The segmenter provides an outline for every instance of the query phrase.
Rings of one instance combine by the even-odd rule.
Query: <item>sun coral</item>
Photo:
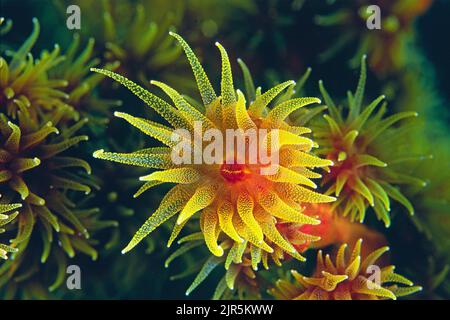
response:
[[[31,51],[40,33],[40,26],[37,19],[33,19],[33,32],[18,50],[14,52],[9,62],[3,56],[3,51],[0,60],[0,110],[12,119],[16,119],[19,111],[36,123],[41,118],[57,109],[64,109],[66,113],[64,117],[70,121],[80,119],[80,112],[83,117],[98,114],[105,116],[110,106],[117,106],[118,102],[101,100],[91,92],[104,77],[100,75],[93,75],[86,77],[90,67],[96,66],[100,63],[99,59],[92,58],[92,52],[94,43],[93,38],[89,41],[85,49],[77,56],[80,39],[75,34],[74,41],[63,56],[59,46],[55,45],[54,49],[50,52],[43,50],[39,59],[34,59]],[[115,69],[119,63],[105,64],[105,69]]]
[[[83,13],[83,27],[81,31],[83,35],[96,40],[94,49],[101,57],[104,63],[113,63],[120,62],[118,72],[128,77],[135,76],[141,81],[147,83],[149,78],[176,83],[186,88],[193,89],[192,82],[188,80],[187,75],[181,71],[184,66],[183,60],[179,58],[182,51],[176,44],[173,38],[168,36],[168,31],[174,29],[180,23],[184,10],[184,1],[145,1],[139,0],[132,3],[125,1],[115,1],[105,0],[103,1],[81,1],[77,4]],[[61,5],[65,7],[72,2],[63,0]]]
[[[322,195],[307,188],[317,187],[309,178],[318,177],[310,168],[332,165],[331,161],[318,158],[309,153],[315,142],[301,135],[311,131],[307,128],[288,125],[284,120],[293,111],[308,104],[320,102],[318,98],[301,98],[289,100],[268,109],[270,102],[285,89],[294,85],[294,81],[287,81],[257,96],[247,107],[243,92],[234,89],[230,63],[225,49],[217,42],[222,58],[221,96],[217,97],[201,65],[189,46],[179,35],[172,33],[185,51],[194,73],[206,111],[202,113],[191,105],[176,91],[163,83],[151,81],[173,99],[174,107],[124,77],[106,70],[92,69],[116,80],[128,88],[170,123],[171,127],[123,113],[115,113],[148,135],[157,139],[167,146],[144,149],[131,153],[112,153],[101,150],[94,153],[94,157],[142,167],[161,169],[141,178],[145,183],[137,195],[160,183],[177,183],[165,196],[156,212],[146,221],[123,251],[128,252],[151,232],[175,214],[179,213],[169,244],[173,241],[187,221],[196,213],[201,211],[200,224],[206,245],[215,256],[222,256],[225,250],[216,243],[222,232],[235,241],[237,246],[247,241],[259,252],[273,253],[275,249],[268,244],[273,243],[292,255],[297,251],[280,235],[275,226],[276,221],[286,221],[304,224],[317,224],[321,222],[302,213],[301,203],[332,202],[335,198]],[[266,141],[270,139],[272,132],[279,132],[279,149],[270,149],[279,151],[279,165],[275,164],[275,172],[264,175],[261,170],[269,166],[259,163],[251,164],[248,159],[248,143],[244,143],[245,153],[234,155],[246,159],[241,164],[237,158],[229,159],[221,158],[218,164],[174,164],[171,151],[178,143],[171,139],[175,134],[176,140],[184,139],[175,129],[185,129],[192,133],[196,121],[202,122],[202,134],[208,129],[216,129],[225,137],[225,129],[257,130],[267,129]],[[199,155],[194,152],[203,152],[202,146],[193,141],[194,158]]]
[[[448,240],[450,235],[449,229],[450,223],[450,150],[442,147],[450,142],[446,139],[435,137],[432,143],[429,142],[430,137],[422,137],[426,140],[433,153],[433,157],[424,161],[419,166],[415,166],[409,169],[414,170],[415,174],[419,174],[425,178],[427,182],[427,187],[410,191],[413,202],[417,208],[417,213],[413,218],[414,222],[421,232],[424,232],[427,237],[432,240],[436,247],[437,251],[446,256],[448,262],[450,262],[450,244]],[[415,134],[414,139],[421,139]]]
[[[14,253],[14,257],[0,266],[0,292],[3,299],[21,298],[26,299],[48,299],[52,298],[51,294],[55,295],[57,289],[64,289],[63,285],[67,276],[67,267],[71,264],[79,264],[76,259],[80,256],[76,253],[82,253],[89,256],[95,261],[99,255],[94,247],[98,247],[98,241],[92,237],[87,238],[82,234],[76,231],[71,227],[65,225],[59,220],[60,228],[58,233],[54,235],[42,225],[37,228],[40,232],[35,232],[27,239],[17,244],[17,253]],[[73,213],[84,227],[89,231],[90,235],[94,235],[102,229],[117,226],[115,221],[100,220],[98,208],[84,208],[79,202],[76,208],[72,209]],[[44,253],[40,252],[41,247],[39,238],[44,238]]]
[[[16,209],[21,207],[21,204],[0,204],[0,233],[6,232],[5,231],[4,227],[13,220],[14,220],[17,215],[18,215],[18,211],[16,211],[7,215],[5,213]],[[7,254],[13,252],[17,252],[17,248],[14,248],[8,245],[0,243],[0,258],[7,260],[8,258]]]
[[[387,243],[383,235],[376,231],[371,229],[364,224],[354,223],[345,218],[340,215],[336,214],[333,210],[332,204],[306,204],[304,212],[309,215],[315,217],[322,222],[318,225],[299,225],[295,223],[283,223],[276,225],[281,234],[296,248],[298,252],[302,252],[308,249],[316,248],[317,249],[326,247],[332,245],[345,243],[349,245],[354,245],[359,238],[364,238],[362,249],[363,256],[367,251],[371,251],[378,247]],[[308,234],[313,241],[305,241],[298,238],[298,234]]]
[[[66,234],[80,233],[87,238],[88,232],[72,209],[76,207],[66,194],[68,190],[80,191],[88,194],[91,188],[87,179],[75,174],[79,167],[90,173],[90,166],[84,160],[63,154],[63,152],[82,141],[88,140],[86,136],[73,136],[76,132],[86,121],[81,121],[61,132],[55,126],[58,120],[58,114],[54,114],[53,122],[49,121],[40,126],[18,112],[19,125],[17,125],[8,120],[5,115],[0,114],[0,149],[1,153],[0,162],[0,193],[8,200],[22,204],[17,220],[17,235],[12,241],[13,247],[20,247],[22,243],[27,243],[37,225],[42,226],[43,235],[42,262],[48,257],[53,236],[52,229],[56,231],[62,246],[70,256],[74,255]],[[63,112],[59,113],[60,118]]]
[[[200,270],[186,292],[186,295],[190,295],[199,285],[203,283],[212,272],[219,266],[224,266],[225,272],[215,289],[212,299],[230,299],[237,296],[239,299],[260,298],[260,287],[256,278],[256,272],[261,261],[268,270],[268,255],[256,247],[251,245],[249,247],[246,242],[240,244],[235,242],[231,239],[225,237],[220,244],[226,254],[220,257],[215,256],[208,253],[208,258],[204,259],[200,259],[188,269],[181,274],[173,276],[172,280],[183,278],[198,270],[197,268],[201,266]],[[193,250],[202,246],[203,242],[203,235],[200,233],[194,233],[180,239],[178,243],[182,245],[167,258],[165,265],[167,267],[176,259],[185,255]],[[272,254],[273,260],[279,263],[284,258],[281,250],[275,250],[278,252]]]
[[[220,236],[219,243],[225,253],[222,257],[210,256],[205,260],[199,258],[191,269],[187,269],[180,275],[175,275],[174,279],[184,278],[197,270],[198,265],[203,264],[194,280],[186,292],[187,296],[193,291],[219,266],[224,266],[226,272],[215,289],[213,299],[229,299],[233,298],[246,299],[261,299],[261,282],[257,274],[261,261],[265,270],[269,270],[272,262],[277,267],[281,267],[284,261],[288,261],[294,258],[300,261],[304,261],[301,255],[297,254],[292,255],[276,245],[268,242],[275,249],[272,254],[265,252],[250,244],[233,242],[229,237]],[[321,204],[305,204],[304,213],[319,220],[321,224],[315,225],[281,222],[276,224],[276,228],[286,241],[295,248],[299,254],[311,248],[321,248],[331,245],[343,243],[355,244],[361,235],[367,239],[362,246],[362,253],[371,252],[381,244],[387,243],[382,235],[358,223],[353,223],[333,212],[330,204],[323,203]],[[203,244],[203,237],[201,232],[182,237],[177,243],[182,245],[168,257],[166,267],[174,260],[189,253]]]
[[[113,101],[101,99],[93,91],[100,83],[105,78],[101,75],[89,75],[90,68],[99,65],[101,61],[99,58],[93,57],[93,52],[95,41],[92,37],[89,39],[87,44],[83,50],[79,52],[81,37],[76,33],[70,45],[64,53],[63,60],[54,67],[49,70],[48,75],[50,79],[64,79],[66,85],[60,90],[67,94],[64,103],[72,107],[70,112],[66,117],[73,119],[87,118],[91,119],[108,118],[111,114],[110,108],[120,106],[120,101]],[[109,70],[114,70],[121,64],[116,61],[111,63],[107,63],[102,67]]]
[[[115,221],[99,221],[98,209],[82,205],[91,189],[96,186],[89,177],[91,169],[88,163],[75,155],[73,147],[89,137],[75,134],[86,124],[87,119],[78,120],[79,114],[74,109],[103,76],[85,79],[86,70],[98,63],[96,59],[91,60],[92,43],[75,59],[78,43],[74,43],[65,56],[61,55],[58,45],[52,52],[42,51],[39,60],[35,60],[30,52],[38,37],[40,29],[38,19],[33,19],[34,29],[30,36],[17,51],[12,51],[9,62],[4,58],[0,58],[0,103],[0,170],[0,194],[2,198],[2,207],[18,205],[17,212],[6,217],[2,224],[9,222],[2,238],[10,239],[10,245],[1,247],[13,253],[12,258],[0,266],[0,288],[5,297],[13,298],[18,291],[25,296],[44,297],[48,292],[43,278],[57,277],[49,291],[54,290],[64,282],[67,257],[73,258],[76,252],[82,252],[97,259],[96,240],[89,238],[91,233],[102,228],[115,225]]]
[[[366,79],[366,72],[365,55],[361,62],[361,70],[360,77],[355,94],[348,92],[348,101],[345,107],[337,107],[325,89],[322,82],[318,83],[328,109],[328,114],[324,115],[325,121],[319,121],[312,125],[315,139],[321,147],[316,153],[333,161],[334,165],[322,179],[322,184],[329,189],[325,194],[334,194],[339,198],[333,205],[333,209],[337,208],[342,215],[350,217],[352,221],[364,222],[366,210],[369,205],[374,209],[378,219],[383,221],[387,228],[390,224],[390,199],[394,199],[406,207],[411,215],[414,211],[410,202],[395,185],[410,184],[424,186],[425,182],[417,178],[395,170],[396,166],[400,163],[414,159],[415,154],[400,154],[395,151],[388,154],[383,150],[396,145],[395,141],[407,133],[408,126],[393,127],[397,122],[404,119],[417,116],[416,112],[402,112],[385,117],[387,110],[387,102],[378,107],[385,98],[384,94],[367,105],[363,104]]]
[[[270,293],[278,299],[315,300],[367,300],[394,299],[420,291],[422,288],[418,286],[413,286],[413,283],[404,277],[394,272],[395,266],[390,265],[385,267],[374,265],[377,261],[385,252],[389,250],[389,247],[383,247],[373,252],[363,259],[360,253],[362,241],[361,238],[355,245],[349,256],[346,243],[339,247],[334,264],[329,255],[323,256],[322,251],[318,251],[316,268],[314,274],[310,277],[303,276],[294,270],[290,271],[296,282],[295,285],[286,280],[278,280],[275,288],[270,289]],[[398,284],[402,284],[407,286],[398,286]]]
[[[61,62],[63,58],[60,55],[60,48],[56,45],[54,49],[50,52],[44,51],[39,60],[35,60],[30,52],[38,37],[40,29],[38,19],[33,19],[34,28],[32,33],[19,49],[13,54],[9,62],[3,57],[3,51],[0,60],[0,111],[15,119],[19,110],[25,115],[31,119],[36,120],[39,114],[57,107],[64,105],[63,100],[69,96],[60,89],[67,84],[65,80],[59,79],[49,79],[47,74],[48,70]]]

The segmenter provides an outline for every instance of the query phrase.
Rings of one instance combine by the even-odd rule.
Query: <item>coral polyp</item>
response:
[[[98,75],[86,77],[90,67],[97,65],[100,61],[92,56],[94,42],[91,38],[85,49],[77,56],[80,40],[79,36],[75,35],[72,43],[64,55],[56,44],[51,52],[43,50],[38,60],[30,52],[38,38],[40,31],[40,25],[37,19],[33,19],[33,32],[17,51],[15,51],[8,62],[5,57],[0,57],[0,111],[12,119],[16,119],[19,111],[35,122],[57,109],[65,110],[64,118],[71,121],[78,120],[83,116],[95,114],[108,115],[108,106],[117,105],[117,101],[105,101],[97,98],[92,91],[104,77]],[[113,69],[119,66],[117,62],[104,65],[105,69]]]
[[[66,118],[78,120],[81,118],[110,117],[110,107],[117,107],[121,103],[118,101],[111,101],[100,99],[94,90],[104,78],[102,75],[93,75],[89,72],[91,67],[96,66],[100,63],[100,59],[93,56],[94,46],[95,42],[93,38],[89,39],[86,46],[79,52],[81,39],[79,35],[75,34],[70,45],[64,53],[63,60],[54,67],[49,70],[48,74],[51,79],[64,79],[66,85],[61,89],[66,95],[64,103],[71,107],[68,111]],[[121,64],[117,61],[109,63],[106,63],[102,68],[114,70]]]
[[[62,61],[59,46],[55,46],[51,52],[43,52],[39,60],[34,59],[30,51],[37,39],[40,29],[39,23],[37,19],[33,19],[33,32],[17,51],[15,51],[8,63],[4,57],[0,57],[0,111],[13,118],[17,118],[17,112],[20,111],[32,119],[36,120],[39,114],[64,105],[63,100],[69,96],[60,89],[67,85],[67,81],[60,79],[48,79],[47,71]]]
[[[17,125],[7,120],[6,115],[0,114],[0,149],[1,153],[0,164],[0,193],[4,202],[19,204],[17,217],[9,224],[5,234],[10,240],[14,257],[3,264],[0,269],[0,287],[6,286],[13,298],[17,289],[34,297],[32,286],[42,286],[42,280],[39,276],[33,277],[41,271],[56,279],[50,289],[51,291],[62,284],[67,264],[66,257],[74,257],[77,251],[90,255],[92,259],[97,259],[97,253],[93,246],[96,242],[89,239],[90,233],[99,228],[114,225],[110,222],[99,222],[97,216],[98,208],[80,208],[82,197],[78,197],[76,206],[72,192],[85,194],[91,191],[90,183],[86,177],[79,173],[80,169],[90,173],[90,167],[87,162],[71,155],[69,149],[81,142],[87,140],[87,136],[75,136],[76,132],[84,125],[86,121],[81,121],[60,131],[55,125],[65,112],[61,110],[59,114],[55,113],[53,119],[42,124],[31,122],[19,112]],[[25,275],[37,282],[28,289],[25,285],[18,286],[14,278],[23,279]],[[56,265],[58,271],[56,275],[46,269],[47,263]],[[15,216],[10,215],[8,219]]]
[[[194,86],[180,67],[185,67],[183,59],[179,59],[182,51],[168,34],[168,30],[173,30],[179,24],[184,12],[184,1],[173,1],[169,4],[165,1],[146,1],[138,0],[133,3],[105,0],[96,2],[88,1],[79,1],[78,5],[85,14],[81,33],[96,40],[94,50],[105,64],[115,64],[120,61],[119,72],[125,76],[136,75],[139,80],[147,83],[149,77],[166,81],[173,81],[192,90]],[[72,2],[61,0],[61,7],[66,7]],[[98,12],[103,12],[99,17]],[[95,107],[95,104],[89,105]]]
[[[349,254],[346,244],[341,245],[333,262],[329,255],[323,256],[322,250],[318,252],[316,268],[313,275],[309,277],[300,274],[293,269],[291,273],[295,280],[295,285],[286,280],[278,280],[275,288],[270,289],[270,293],[279,299],[312,300],[375,300],[394,299],[420,291],[422,287],[414,286],[412,282],[404,277],[394,272],[396,267],[391,265],[384,267],[376,264],[380,257],[389,250],[389,247],[383,247],[374,251],[365,257],[361,257],[361,249],[362,239],[360,239]]]
[[[247,103],[243,93],[234,89],[230,63],[225,49],[217,43],[222,59],[221,96],[217,96],[197,58],[189,46],[179,35],[172,33],[182,46],[192,67],[200,92],[205,109],[205,114],[187,102],[182,95],[167,85],[156,81],[151,82],[162,89],[173,101],[174,107],[126,78],[106,70],[92,69],[120,82],[155,110],[170,123],[171,127],[123,113],[115,113],[146,134],[162,142],[167,147],[154,147],[130,153],[112,153],[101,150],[94,153],[94,157],[142,167],[161,169],[141,178],[145,183],[138,194],[160,183],[177,183],[165,196],[156,212],[146,221],[123,251],[128,252],[157,227],[178,213],[170,243],[177,236],[186,222],[201,210],[200,225],[207,247],[217,257],[224,255],[224,249],[216,242],[222,232],[238,245],[248,241],[256,250],[274,253],[273,243],[292,255],[297,252],[280,234],[274,224],[283,221],[304,224],[319,224],[319,220],[302,213],[301,203],[318,203],[335,201],[333,197],[323,195],[310,189],[317,186],[309,178],[318,176],[309,169],[333,165],[331,161],[319,158],[309,153],[316,143],[302,135],[311,129],[288,125],[285,119],[292,112],[309,104],[321,102],[316,98],[301,98],[289,100],[269,108],[271,101],[285,89],[295,85],[294,81],[286,81],[262,94],[258,93],[254,101]],[[180,133],[180,128],[188,135],[199,134],[203,136],[209,132],[215,132],[214,139],[223,138],[228,147],[231,138],[227,138],[226,130],[265,132],[262,141],[278,141],[275,147],[265,145],[269,156],[279,153],[279,163],[262,163],[261,158],[251,161],[252,156],[250,139],[244,141],[230,157],[225,147],[215,148],[216,162],[209,164],[201,160],[207,149],[198,139],[188,139],[185,134]],[[177,156],[186,160],[180,164],[174,163],[172,148]],[[183,141],[188,148],[179,149],[178,141]],[[193,150],[194,163],[186,150]],[[200,157],[200,163],[195,161]]]
[[[0,233],[6,232],[5,231],[4,227],[9,223],[14,220],[17,215],[18,215],[18,211],[11,213],[9,212],[11,211],[21,207],[21,204],[0,204]],[[7,254],[13,252],[17,252],[17,248],[12,247],[9,245],[4,244],[0,243],[0,258],[7,260],[8,258]],[[4,213],[9,213],[10,214],[6,214]]]
[[[241,243],[236,243],[231,238],[222,237],[220,244],[226,254],[220,257],[209,254],[208,258],[197,261],[194,267],[201,266],[200,270],[186,292],[186,295],[190,295],[199,285],[203,283],[212,272],[218,267],[224,266],[225,270],[224,274],[214,290],[213,299],[229,299],[237,296],[241,299],[260,298],[260,290],[257,278],[258,265],[262,262],[264,266],[268,269],[268,257],[272,256],[278,263],[284,258],[282,250],[278,250],[272,254],[268,254],[257,247],[252,245],[247,245],[247,242]],[[202,235],[197,233],[186,236],[177,242],[182,245],[167,258],[165,265],[167,267],[177,258],[201,246],[203,242]],[[191,274],[187,273],[176,276],[172,279],[186,277]]]
[[[333,161],[335,165],[325,174],[321,183],[328,188],[327,194],[334,194],[339,198],[333,205],[333,209],[337,208],[342,215],[349,216],[352,221],[364,222],[366,210],[369,206],[373,207],[378,219],[383,221],[387,228],[390,224],[391,199],[398,201],[413,215],[414,210],[409,200],[402,194],[396,185],[411,184],[422,186],[426,183],[419,179],[396,170],[396,165],[415,158],[416,154],[399,154],[399,149],[387,155],[386,151],[394,141],[398,141],[408,130],[410,126],[393,126],[398,122],[404,119],[417,117],[417,112],[402,112],[384,117],[387,112],[387,102],[382,103],[386,96],[382,95],[367,105],[363,103],[366,80],[366,72],[365,55],[361,61],[361,72],[357,88],[354,94],[349,92],[348,101],[344,107],[338,107],[329,95],[320,81],[319,85],[329,111],[324,117],[324,121],[314,126],[314,137],[321,147],[316,153]]]
[[[86,193],[90,192],[90,188],[81,177],[75,176],[73,170],[79,168],[90,172],[90,166],[83,160],[74,157],[63,155],[63,152],[82,141],[88,140],[86,136],[73,136],[76,132],[86,121],[81,121],[61,132],[49,121],[41,125],[31,122],[19,112],[19,125],[13,124],[4,115],[0,114],[0,149],[1,153],[0,166],[0,192],[4,197],[22,205],[18,219],[18,233],[12,244],[18,245],[29,238],[37,221],[47,226],[50,233],[52,229],[58,232],[63,228],[67,228],[66,223],[70,223],[74,229],[88,237],[87,230],[70,209],[71,202],[65,194],[68,189]],[[46,245],[43,252],[43,257],[48,254]]]

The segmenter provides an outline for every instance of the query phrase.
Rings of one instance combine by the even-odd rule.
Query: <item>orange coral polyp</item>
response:
[[[332,166],[332,162],[310,154],[311,149],[317,144],[303,135],[312,131],[308,128],[292,126],[285,121],[289,114],[307,105],[322,102],[317,98],[310,97],[289,99],[277,104],[275,99],[286,89],[295,85],[295,81],[286,81],[262,93],[257,91],[256,98],[248,103],[243,93],[234,88],[230,62],[224,48],[217,43],[222,59],[221,95],[217,96],[203,68],[187,43],[178,34],[171,34],[178,40],[186,54],[191,65],[197,82],[205,109],[204,113],[188,103],[179,92],[164,84],[156,81],[150,82],[163,90],[172,99],[172,105],[157,97],[126,78],[107,70],[93,69],[95,71],[117,80],[144,101],[170,123],[170,127],[148,120],[117,112],[116,116],[124,119],[146,134],[162,142],[166,147],[149,148],[131,153],[112,153],[101,150],[95,152],[94,157],[117,162],[159,170],[141,178],[145,183],[137,195],[160,183],[173,183],[177,184],[166,195],[155,212],[136,233],[122,253],[128,252],[150,233],[167,220],[178,214],[175,227],[169,241],[170,246],[187,221],[196,214],[200,212],[200,226],[205,243],[212,254],[219,257],[225,255],[224,239],[232,240],[233,254],[247,247],[252,248],[255,265],[261,261],[267,261],[268,253],[278,261],[283,252],[303,260],[294,248],[277,230],[275,224],[283,221],[301,224],[320,224],[318,220],[302,213],[302,203],[319,203],[336,201],[334,197],[326,196],[311,190],[317,187],[311,179],[321,176],[312,171],[316,168]],[[257,132],[260,140],[260,132],[267,132],[255,146],[270,145],[261,152],[246,144],[244,150],[235,146],[234,159],[245,159],[222,164],[230,155],[224,155],[220,165],[204,163],[174,163],[171,156],[174,147],[173,134],[179,129],[192,133],[198,126],[201,121],[201,131],[212,129],[223,138],[230,131]],[[279,142],[275,149],[280,159],[272,158],[272,142]],[[256,151],[260,157],[256,160],[251,158]],[[194,152],[205,153],[205,149],[195,151],[194,145]],[[269,163],[262,157],[268,155]],[[246,155],[236,154],[245,150]]]
[[[308,277],[291,270],[292,276],[295,280],[295,284],[283,279],[278,280],[275,287],[268,291],[278,299],[313,300],[377,300],[394,299],[420,291],[422,287],[414,286],[410,280],[394,272],[396,266],[382,266],[379,262],[381,256],[388,251],[390,247],[382,247],[365,256],[361,254],[362,239],[358,239],[352,250],[348,250],[347,244],[340,245],[334,260],[329,254],[324,256],[322,251],[318,251],[316,268],[313,274]],[[374,270],[379,272],[379,278],[373,278]]]

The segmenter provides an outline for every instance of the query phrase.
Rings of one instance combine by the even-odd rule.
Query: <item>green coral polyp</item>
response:
[[[101,61],[99,58],[93,57],[95,41],[92,37],[89,39],[85,48],[78,53],[80,46],[81,37],[77,34],[75,34],[70,46],[64,53],[62,61],[48,72],[51,79],[64,79],[66,85],[60,90],[67,94],[66,98],[63,102],[71,107],[66,117],[70,119],[78,120],[82,118],[106,117],[110,115],[110,109],[121,105],[120,101],[107,100],[99,98],[97,93],[93,91],[105,77],[99,74],[89,74],[90,68],[99,65]],[[107,63],[102,67],[108,70],[115,70],[120,64],[117,60],[110,63]]]
[[[4,227],[16,218],[19,213],[17,210],[12,213],[9,212],[11,211],[19,208],[23,205],[19,204],[0,204],[0,233],[6,232],[5,231]],[[18,251],[18,249],[6,244],[0,243],[0,258],[7,260],[8,258],[7,254],[10,253],[14,253]],[[10,214],[5,214],[8,213]]]
[[[35,60],[30,52],[37,39],[40,29],[38,19],[33,19],[34,28],[32,33],[19,49],[14,53],[9,62],[4,58],[0,56],[0,111],[7,114],[15,119],[19,110],[31,118],[36,120],[39,113],[51,110],[56,107],[64,105],[63,100],[69,96],[60,89],[67,85],[67,81],[60,79],[49,79],[47,75],[47,71],[62,61],[59,46],[55,46],[52,52],[43,52],[39,60]]]
[[[33,212],[33,215],[41,218],[43,223],[60,232],[60,222],[56,216],[60,215],[63,219],[72,223],[78,231],[87,236],[87,231],[67,207],[68,200],[65,195],[66,190],[73,190],[88,193],[92,189],[70,173],[73,168],[81,168],[90,173],[91,169],[88,163],[81,159],[63,155],[63,152],[82,141],[86,141],[88,136],[72,136],[86,121],[81,121],[61,132],[49,121],[40,127],[19,114],[19,125],[12,124],[4,115],[0,115],[0,131],[2,135],[0,139],[0,150],[1,154],[0,165],[0,192],[22,204],[24,213],[19,216],[20,226],[18,235],[13,241],[16,245],[28,238],[31,234],[34,218],[26,212]]]
[[[385,98],[384,94],[367,105],[363,104],[366,79],[366,57],[362,56],[360,77],[355,94],[348,92],[348,103],[343,107],[338,107],[329,95],[322,82],[318,83],[328,109],[328,114],[323,116],[325,121],[317,121],[312,131],[321,148],[316,153],[331,160],[335,163],[323,177],[322,184],[328,188],[326,194],[335,194],[338,200],[331,206],[345,216],[349,216],[352,221],[364,222],[366,211],[369,206],[373,208],[379,220],[383,221],[387,228],[390,224],[391,199],[401,203],[411,215],[415,212],[410,202],[396,186],[403,184],[413,184],[424,186],[425,182],[417,178],[398,172],[392,164],[397,164],[415,157],[402,157],[395,153],[389,155],[384,152],[409,126],[393,127],[396,123],[404,119],[418,116],[417,112],[402,112],[384,117],[387,110],[387,103],[383,102],[380,108],[380,104]]]

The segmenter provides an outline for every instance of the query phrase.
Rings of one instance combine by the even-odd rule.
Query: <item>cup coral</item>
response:
[[[303,276],[294,270],[291,272],[297,284],[293,284],[286,280],[281,280],[277,281],[276,287],[271,289],[270,293],[279,299],[314,300],[362,300],[395,299],[399,297],[411,294],[421,290],[420,286],[413,286],[413,283],[404,277],[394,272],[395,266],[389,266],[383,267],[375,265],[377,261],[385,252],[389,250],[389,247],[383,247],[373,252],[364,258],[360,254],[362,238],[355,245],[349,256],[346,243],[339,247],[334,263],[328,254],[324,257],[321,250],[317,255],[317,264],[314,274],[310,277]],[[399,287],[398,284],[407,285]]]
[[[193,267],[196,268],[201,264],[200,270],[186,292],[186,295],[190,295],[199,285],[203,283],[212,272],[219,266],[224,266],[226,271],[214,290],[213,299],[230,299],[236,296],[241,299],[260,298],[260,288],[257,280],[256,272],[261,261],[268,270],[268,254],[251,245],[249,247],[246,242],[240,244],[235,242],[229,238],[225,238],[219,244],[226,254],[220,257],[215,256],[208,253],[208,258],[199,260]],[[203,244],[203,237],[201,233],[195,233],[182,238],[177,242],[182,245],[169,256],[165,263],[166,268],[177,258],[186,254],[192,250],[199,247]],[[272,258],[279,263],[284,257],[281,249],[272,254]],[[188,272],[172,277],[173,280],[186,277],[192,273]]]
[[[18,215],[18,211],[16,211],[7,215],[6,213],[21,207],[21,204],[0,204],[0,228],[1,226],[0,233],[6,232],[5,231],[4,227],[13,220],[14,220],[17,215]],[[0,243],[0,258],[7,260],[8,258],[7,254],[13,252],[17,252],[17,248],[12,247],[9,245],[5,245],[7,244]]]
[[[142,167],[161,169],[141,178],[145,183],[137,195],[156,185],[167,182],[177,184],[165,196],[156,212],[146,221],[123,251],[128,252],[151,232],[175,214],[179,213],[170,242],[177,236],[186,222],[196,213],[201,211],[200,224],[206,244],[213,254],[220,257],[224,254],[224,249],[216,243],[222,232],[239,244],[247,241],[260,252],[274,253],[274,249],[268,243],[274,243],[285,251],[295,255],[296,250],[284,240],[275,227],[277,221],[297,222],[303,224],[317,224],[321,221],[302,213],[301,203],[315,203],[335,201],[333,197],[325,196],[308,189],[317,187],[309,178],[318,176],[309,169],[332,165],[331,161],[321,159],[310,154],[315,142],[301,135],[310,132],[309,128],[290,126],[285,121],[286,117],[295,110],[309,104],[321,102],[316,98],[299,98],[286,101],[269,109],[268,105],[283,90],[294,85],[294,81],[287,81],[257,96],[247,107],[243,92],[234,89],[230,63],[225,49],[217,42],[222,58],[221,96],[217,97],[201,65],[189,46],[179,35],[172,33],[185,51],[194,73],[206,111],[202,113],[191,105],[176,91],[163,83],[151,81],[173,99],[174,107],[127,79],[110,71],[93,69],[120,82],[155,110],[171,124],[173,128],[148,120],[121,113],[115,113],[148,135],[164,143],[167,147],[150,148],[130,153],[112,153],[101,150],[94,153],[94,157]],[[208,129],[216,129],[224,138],[226,129],[255,130],[266,129],[269,133],[265,136],[268,141],[272,131],[279,130],[279,162],[276,166],[276,171],[267,175],[261,174],[261,170],[269,166],[260,162],[254,164],[249,161],[248,143],[244,143],[245,149],[243,154],[234,155],[246,160],[220,158],[217,164],[175,164],[170,151],[178,144],[171,138],[174,134],[177,141],[185,138],[174,129],[183,129],[192,134],[196,120],[202,123],[202,134]],[[199,156],[195,152],[203,152],[202,145],[193,141],[194,157]],[[226,154],[225,150],[219,150],[219,154]]]
[[[48,79],[47,71],[59,63],[63,59],[60,55],[60,47],[56,45],[51,52],[43,52],[39,60],[34,59],[30,51],[36,41],[39,34],[40,27],[37,19],[33,19],[33,32],[17,51],[15,51],[8,63],[4,57],[0,57],[0,111],[15,119],[19,110],[24,114],[31,119],[37,120],[38,114],[64,105],[63,101],[68,95],[61,90],[67,83],[63,79]]]
[[[138,1],[131,3],[124,1],[116,1],[105,0],[96,2],[88,1],[81,1],[77,3],[83,13],[83,23],[82,34],[96,39],[94,50],[100,55],[105,64],[115,64],[119,61],[118,71],[125,76],[135,75],[141,81],[147,83],[149,77],[177,83],[185,88],[192,88],[192,84],[187,78],[187,74],[179,71],[184,67],[183,60],[179,58],[182,52],[173,39],[168,36],[168,31],[174,29],[179,23],[184,11],[184,1],[171,1],[169,6],[166,1]],[[61,0],[61,6],[65,7],[72,2]],[[97,15],[102,12],[101,17]]]
[[[393,127],[398,122],[404,119],[417,116],[417,112],[402,112],[385,117],[387,110],[387,102],[378,107],[385,98],[384,94],[367,105],[363,103],[366,80],[366,72],[365,55],[361,62],[361,70],[360,77],[355,94],[348,92],[348,103],[343,107],[338,107],[328,94],[322,82],[318,83],[328,109],[329,113],[323,116],[324,121],[317,121],[313,127],[314,137],[321,147],[315,153],[333,161],[334,165],[324,176],[321,183],[328,188],[327,194],[334,194],[339,198],[333,205],[343,216],[349,216],[352,221],[364,222],[366,210],[369,206],[373,207],[378,219],[383,221],[387,228],[390,224],[390,213],[391,208],[390,199],[396,200],[408,209],[411,215],[414,211],[410,202],[395,185],[412,184],[424,186],[425,182],[417,178],[395,170],[395,164],[414,159],[414,155],[394,153],[388,154],[384,152],[387,144],[395,146],[395,141],[407,132],[408,126]]]
[[[79,120],[81,118],[95,119],[109,117],[111,113],[110,108],[120,106],[120,101],[115,101],[100,99],[93,89],[97,87],[104,78],[102,75],[95,75],[89,74],[90,68],[99,64],[101,60],[93,55],[95,40],[90,38],[86,46],[79,52],[81,37],[76,33],[70,45],[64,53],[63,60],[54,67],[49,70],[48,75],[51,79],[64,79],[65,85],[60,90],[64,92],[67,96],[63,102],[71,107],[70,112],[66,118]],[[121,64],[117,61],[106,64],[102,67],[110,70],[114,70]]]

